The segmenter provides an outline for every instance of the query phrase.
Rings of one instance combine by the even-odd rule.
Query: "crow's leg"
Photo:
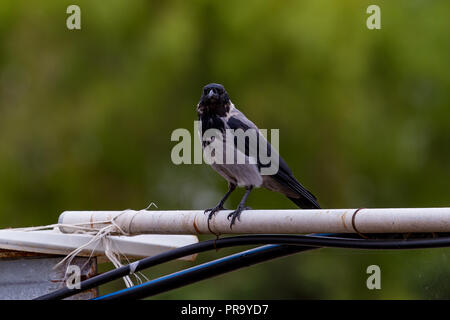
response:
[[[245,207],[245,203],[249,195],[253,188],[253,186],[248,186],[250,187],[246,187],[246,191],[237,209],[229,214],[227,218],[230,219],[231,217],[230,229],[232,229],[233,223],[234,225],[236,219],[240,220],[240,215],[243,210],[250,209],[249,207]]]
[[[223,205],[232,192],[235,190],[236,186],[236,185],[230,182],[229,184],[227,193],[224,196],[216,206],[216,207],[210,209],[206,209],[205,212],[205,213],[210,212],[208,218],[208,220],[212,219],[213,216],[219,211],[224,209]]]

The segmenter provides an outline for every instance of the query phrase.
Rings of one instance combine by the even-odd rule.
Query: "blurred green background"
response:
[[[207,165],[174,165],[171,161],[171,132],[177,128],[188,128],[192,133],[201,88],[210,81],[224,84],[235,104],[260,128],[280,128],[280,152],[300,181],[314,193],[324,208],[391,207],[432,207],[449,205],[450,159],[450,37],[450,2],[445,0],[351,1],[315,0],[291,1],[146,1],[142,0],[36,1],[1,0],[0,9],[0,228],[53,224],[63,210],[102,210],[143,209],[152,201],[161,209],[204,209],[215,205],[226,190],[226,182]],[[450,270],[448,249],[375,252],[323,249],[259,265],[161,295],[156,298],[236,298],[417,299],[450,298]],[[260,189],[251,194],[248,203],[252,208],[294,208],[293,204],[281,195]],[[77,3],[81,8],[81,31],[66,29],[66,7]],[[382,290],[368,290],[366,268],[372,264],[380,265],[382,273]],[[368,30],[366,8],[371,4],[380,4],[382,30]],[[146,276],[153,277],[194,265],[186,262],[174,262],[149,270]],[[196,263],[219,257],[237,250],[228,249],[200,255]],[[240,189],[228,202],[228,208],[236,207],[243,193]],[[124,286],[121,280],[102,289],[102,294]]]

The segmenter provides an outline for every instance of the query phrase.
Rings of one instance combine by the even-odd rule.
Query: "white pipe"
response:
[[[66,211],[60,215],[59,224],[83,224],[93,227],[99,227],[107,225],[96,223],[115,218],[115,222],[125,233],[132,234],[212,234],[224,234],[251,233],[255,234],[270,233],[290,234],[305,233],[374,233],[442,232],[450,232],[450,208],[398,208],[394,209],[352,209],[294,210],[251,210],[243,211],[240,218],[231,229],[227,215],[232,211],[228,210],[221,211],[210,220],[210,230],[208,229],[207,216],[203,211],[194,210],[174,211],[136,211],[132,210],[120,211]],[[65,233],[75,232],[70,227],[59,227]],[[351,223],[353,218],[356,230]]]

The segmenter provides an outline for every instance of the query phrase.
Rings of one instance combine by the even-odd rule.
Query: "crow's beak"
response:
[[[211,89],[208,94],[207,97],[209,99],[217,98],[217,94]]]

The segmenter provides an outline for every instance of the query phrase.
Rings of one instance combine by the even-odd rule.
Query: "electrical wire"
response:
[[[152,280],[140,285],[128,288],[99,297],[93,300],[139,299],[148,297],[200,281],[248,266],[274,259],[280,257],[308,250],[315,249],[315,247],[307,247],[287,245],[270,245],[246,251],[213,261]],[[424,245],[423,241],[415,240],[416,241],[409,240],[409,245],[415,247]],[[393,249],[400,249],[400,247],[394,243],[385,241],[384,245]],[[442,241],[434,241],[438,244],[442,244]],[[377,246],[369,246],[372,248],[377,248]],[[427,245],[430,245],[429,239]]]
[[[266,245],[212,261],[149,281],[142,284],[121,290],[93,299],[96,300],[140,299],[181,287],[196,282],[245,267],[302,251],[315,249],[315,247],[304,247],[288,245]]]
[[[45,295],[35,298],[38,300],[43,300],[62,299],[106,283],[147,268],[176,259],[186,256],[210,250],[243,245],[261,245],[268,244],[289,245],[294,246],[292,249],[305,249],[303,248],[294,248],[295,246],[320,247],[348,248],[355,249],[412,249],[427,248],[446,247],[450,246],[450,237],[435,238],[431,239],[391,240],[355,239],[355,235],[349,234],[330,234],[318,236],[314,235],[253,235],[237,236],[205,241],[179,248],[151,257],[140,260],[123,267],[106,272],[81,282],[79,288],[69,289],[66,287]]]

